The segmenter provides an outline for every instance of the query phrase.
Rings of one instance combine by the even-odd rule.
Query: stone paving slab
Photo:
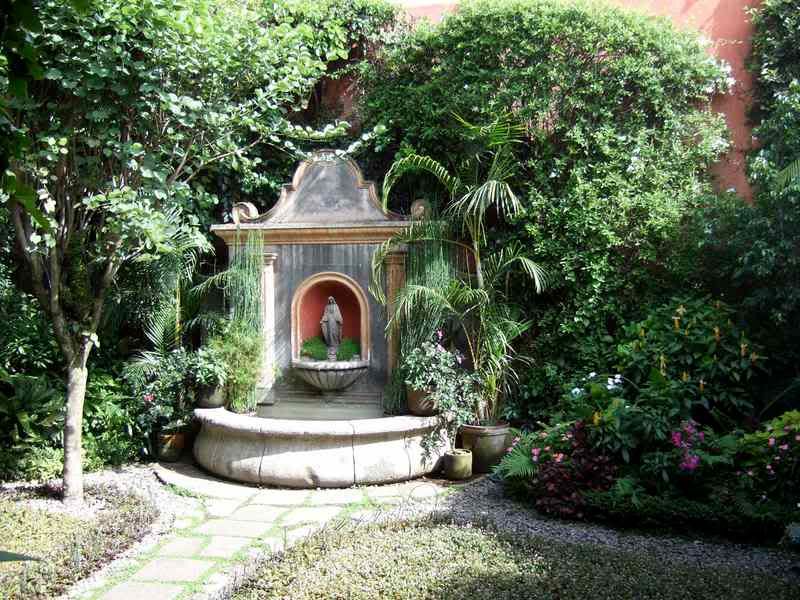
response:
[[[321,505],[344,505],[363,502],[365,498],[362,488],[347,488],[345,489],[335,489],[317,490],[312,493],[309,503],[316,506]]]
[[[256,557],[291,546],[323,527],[327,522],[341,515],[356,521],[367,522],[378,514],[380,510],[365,508],[367,499],[379,504],[397,504],[408,501],[435,502],[438,495],[448,489],[431,481],[417,481],[391,485],[354,488],[308,490],[261,488],[215,479],[190,463],[163,463],[153,469],[161,480],[189,491],[199,496],[177,518],[155,553],[134,572],[122,572],[122,580],[106,591],[98,600],[183,600],[196,597],[215,597],[237,574],[246,572],[246,562],[229,562],[236,557]]]
[[[127,581],[120,584],[112,588],[101,596],[101,600],[172,600],[179,597],[183,590],[183,586],[174,584],[152,583]]]
[[[286,507],[278,507],[267,505],[247,505],[232,513],[229,518],[233,520],[267,522],[272,523],[276,521],[278,517],[288,510]]]
[[[161,556],[174,556],[187,557],[196,555],[205,543],[205,539],[196,537],[175,537],[164,545],[157,553]]]
[[[252,521],[239,521],[228,519],[210,519],[197,527],[194,532],[204,535],[217,535],[239,537],[254,538],[261,537],[273,527],[273,523]]]
[[[140,581],[148,580],[178,582],[193,582],[201,578],[209,569],[215,565],[214,561],[185,558],[155,558],[149,562],[141,569],[133,575],[133,579]]]
[[[243,503],[241,499],[231,500],[211,499],[207,499],[204,504],[206,513],[211,517],[226,517],[232,514]]]
[[[242,549],[253,542],[252,538],[224,536],[212,536],[207,547],[200,552],[200,556],[204,557],[219,558],[230,558]]]
[[[258,491],[250,500],[250,504],[262,504],[278,506],[298,506],[304,504],[311,492],[307,490],[281,489],[263,489]]]
[[[248,499],[257,493],[258,488],[248,486],[243,484],[225,481],[206,474],[193,465],[188,463],[176,462],[178,463],[158,463],[153,469],[160,481],[180,487],[200,496],[227,499]]]
[[[281,525],[286,526],[291,526],[309,522],[314,523],[323,523],[332,519],[338,515],[341,511],[341,507],[329,506],[321,507],[303,507],[297,508],[288,513],[281,521]]]

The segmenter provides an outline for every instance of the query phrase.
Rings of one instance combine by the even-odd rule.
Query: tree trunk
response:
[[[82,437],[83,410],[88,376],[87,361],[91,347],[89,343],[80,347],[73,360],[68,366],[67,407],[64,429],[64,441],[63,500],[68,503],[83,503]]]

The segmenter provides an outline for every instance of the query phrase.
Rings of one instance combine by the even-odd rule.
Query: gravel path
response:
[[[461,491],[445,497],[440,508],[459,522],[486,522],[501,531],[517,534],[524,534],[567,542],[596,544],[633,553],[647,553],[662,560],[700,566],[718,565],[738,570],[757,570],[800,584],[800,554],[743,544],[688,539],[684,537],[661,535],[651,535],[614,529],[599,525],[558,520],[540,515],[523,504],[508,498],[503,493],[502,484],[487,477],[468,485]]]

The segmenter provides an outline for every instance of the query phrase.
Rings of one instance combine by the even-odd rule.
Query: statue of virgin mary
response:
[[[324,340],[328,348],[329,360],[331,355],[335,357],[336,351],[341,343],[341,338],[343,323],[343,319],[339,308],[333,296],[330,296],[322,316],[320,323]]]

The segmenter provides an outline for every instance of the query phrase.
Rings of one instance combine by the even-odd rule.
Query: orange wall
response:
[[[680,28],[699,30],[711,43],[710,50],[713,55],[726,61],[731,65],[736,84],[728,94],[716,96],[713,101],[713,108],[725,115],[732,139],[732,150],[714,168],[720,190],[732,188],[749,201],[753,196],[745,173],[745,156],[753,144],[751,128],[747,121],[747,112],[751,99],[752,80],[744,65],[749,52],[752,27],[745,9],[760,5],[761,0],[608,0],[609,3],[648,14],[668,17]],[[403,7],[414,18],[426,17],[437,22],[445,12],[454,9],[455,1],[433,2],[422,0],[397,0],[397,4]]]
[[[300,323],[300,342],[315,336],[322,336],[320,323],[329,295],[334,297],[342,315],[343,325],[342,338],[352,338],[360,343],[361,331],[360,311],[358,301],[353,292],[341,283],[330,281],[323,281],[313,286],[307,290],[301,300],[299,317]]]

